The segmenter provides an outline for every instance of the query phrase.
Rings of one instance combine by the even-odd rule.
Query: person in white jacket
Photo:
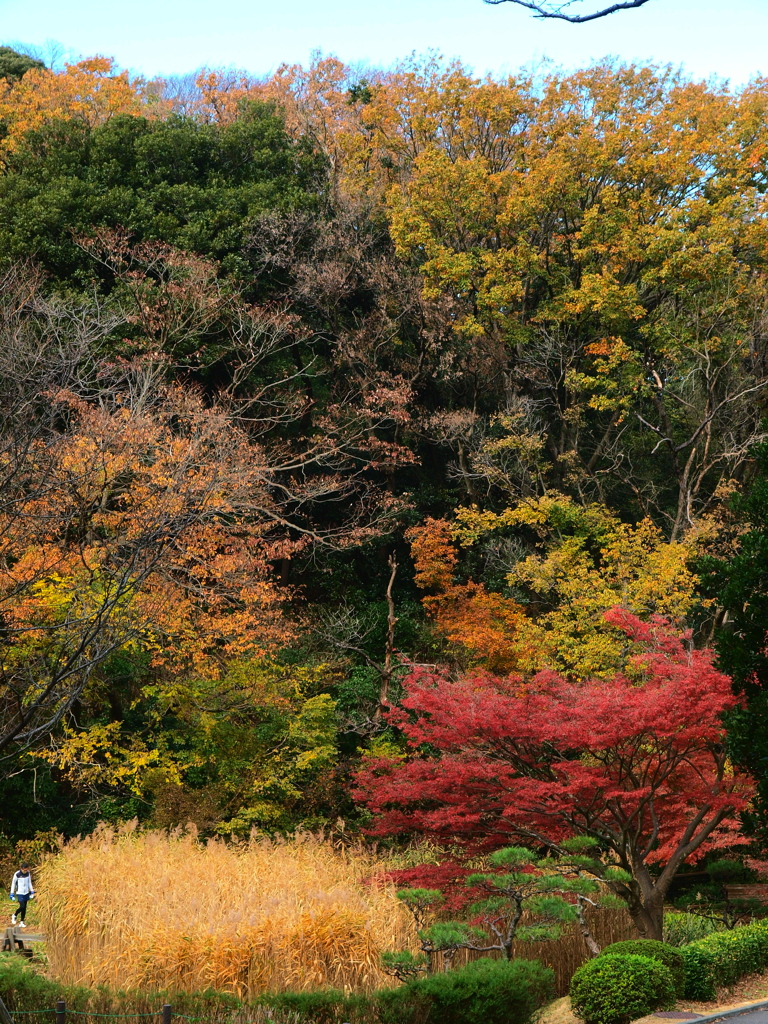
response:
[[[20,865],[20,869],[13,876],[10,893],[12,901],[15,897],[20,905],[12,916],[12,925],[18,924],[22,929],[26,927],[25,920],[27,903],[35,894],[31,875],[28,864],[25,862]]]

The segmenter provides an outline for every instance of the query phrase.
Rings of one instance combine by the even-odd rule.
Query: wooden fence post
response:
[[[59,999],[56,1004],[56,1024],[66,1024],[66,1004],[64,999]]]
[[[172,1006],[169,1004],[164,1004],[162,1008],[162,1024],[172,1024]]]
[[[4,1024],[14,1024],[14,1023],[10,1014],[1,997],[0,1000],[0,1021]]]

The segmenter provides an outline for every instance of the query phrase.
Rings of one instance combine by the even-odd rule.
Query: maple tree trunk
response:
[[[642,901],[628,903],[628,910],[635,926],[641,938],[659,941],[663,941],[663,896],[655,892],[652,897]]]

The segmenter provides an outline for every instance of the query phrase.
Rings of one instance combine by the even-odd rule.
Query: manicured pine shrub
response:
[[[627,1024],[656,1010],[675,1006],[675,987],[672,973],[660,960],[632,954],[611,954],[597,957],[583,964],[575,973],[571,981],[570,992],[573,1011],[588,1024]]]
[[[672,975],[675,986],[675,991],[678,998],[682,998],[685,991],[685,964],[683,956],[680,951],[663,942],[651,940],[628,940],[614,943],[605,947],[600,955],[631,954],[648,957],[661,962],[667,967]]]
[[[340,991],[328,989],[311,992],[288,992],[259,997],[258,1006],[268,1007],[270,1019],[300,1022],[307,1024],[338,1024],[343,1021],[352,1024],[374,1023],[378,1020],[375,1003],[375,997],[365,996],[346,996]]]

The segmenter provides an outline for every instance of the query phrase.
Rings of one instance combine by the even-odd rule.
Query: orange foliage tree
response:
[[[14,492],[5,501],[0,528],[0,606],[5,636],[0,667],[0,752],[32,746],[69,711],[100,664],[116,650],[145,650],[159,667],[189,669],[215,676],[234,655],[262,653],[287,637],[278,594],[271,580],[270,561],[285,552],[285,544],[271,540],[270,472],[263,453],[217,408],[206,408],[194,393],[152,386],[151,370],[131,366],[93,401],[65,391],[49,397],[66,428],[32,438],[12,467],[8,449],[3,468]]]
[[[405,537],[411,541],[411,552],[416,568],[415,581],[418,587],[429,592],[422,602],[439,629],[451,643],[468,653],[471,664],[481,664],[491,671],[500,672],[511,671],[518,663],[513,641],[524,620],[524,613],[519,604],[500,594],[489,591],[483,584],[474,582],[459,583],[454,579],[459,557],[453,542],[451,523],[428,517],[423,525],[409,529]]]
[[[62,73],[43,68],[33,68],[17,81],[0,79],[0,116],[6,128],[6,135],[2,142],[2,149],[9,151],[15,149],[24,134],[55,118],[74,118],[82,120],[93,128],[118,114],[146,114],[151,112],[150,95],[145,89],[143,80],[131,81],[127,71],[118,72],[113,59],[99,56],[67,65]]]

